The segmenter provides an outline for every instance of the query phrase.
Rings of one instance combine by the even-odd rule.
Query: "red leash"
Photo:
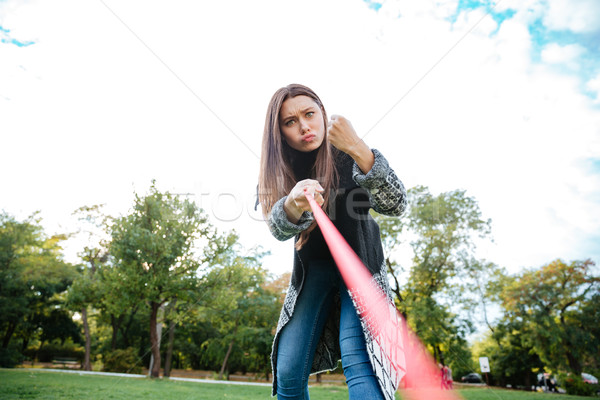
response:
[[[428,399],[453,400],[460,399],[456,392],[441,389],[440,371],[430,354],[411,331],[393,303],[381,289],[362,262],[315,200],[313,196],[305,191],[305,195],[311,207],[314,216],[343,279],[352,296],[358,311],[373,338],[374,350],[380,362],[386,364],[392,374],[391,378],[395,385],[404,387],[403,398],[424,400]]]

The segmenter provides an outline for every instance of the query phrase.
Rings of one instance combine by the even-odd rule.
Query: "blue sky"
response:
[[[543,13],[531,19],[527,25],[531,40],[532,47],[531,56],[533,62],[542,62],[542,51],[550,45],[567,46],[571,45],[580,46],[581,51],[569,66],[559,64],[554,67],[566,74],[576,74],[580,79],[581,83],[580,88],[583,93],[593,98],[598,96],[597,91],[593,91],[586,87],[586,83],[600,74],[600,24],[593,28],[582,31],[574,31],[567,28],[557,30],[545,23]],[[454,13],[447,18],[453,24],[462,13],[476,10],[484,12],[497,23],[497,29],[490,33],[490,35],[496,34],[504,22],[514,17],[517,13],[517,9],[508,7],[504,8],[497,7],[502,3],[497,1],[459,0],[457,1]],[[382,8],[383,2],[371,0],[364,0],[370,9],[378,11]],[[539,6],[549,2],[542,1],[534,5]],[[600,12],[600,9],[593,9],[589,12]]]

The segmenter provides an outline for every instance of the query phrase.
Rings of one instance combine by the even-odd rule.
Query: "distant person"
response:
[[[438,367],[440,372],[440,386],[442,390],[446,389],[446,373],[444,365],[440,363],[438,363]]]
[[[440,363],[438,363],[438,367],[440,370],[440,375],[441,389],[452,389],[453,387],[453,383],[452,372],[449,366],[446,366]]]
[[[547,373],[543,373],[542,377],[539,382],[538,384],[542,387],[546,387],[548,391],[553,392],[558,392],[558,390],[555,383],[553,379],[550,378],[550,374]]]
[[[445,376],[446,388],[449,389],[453,389],[453,382],[452,371],[450,367],[449,366],[445,366]]]
[[[386,294],[390,294],[379,229],[369,213],[370,208],[385,215],[400,215],[406,207],[406,190],[381,152],[369,148],[357,134],[349,121],[342,116],[333,116],[328,120],[323,104],[317,95],[306,86],[291,84],[276,91],[268,106],[261,153],[258,198],[271,233],[279,240],[295,239],[294,263],[290,284],[280,316],[272,351],[273,393],[280,399],[309,399],[308,386],[309,374],[335,369],[341,358],[351,400],[393,400],[397,382],[393,381],[392,367],[368,332],[364,330],[355,305],[336,267],[322,234],[313,217],[305,192],[313,196],[372,274],[373,280]]]

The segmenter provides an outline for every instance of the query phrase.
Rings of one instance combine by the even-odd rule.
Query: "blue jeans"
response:
[[[342,362],[350,399],[364,399],[375,400],[384,398],[369,360],[361,324],[351,299],[333,261],[317,261],[310,264],[306,271],[303,287],[297,300],[292,318],[281,331],[277,351],[277,400],[309,400],[308,381],[315,351],[333,302],[334,295],[339,292],[341,300],[340,331],[339,340],[342,357]]]

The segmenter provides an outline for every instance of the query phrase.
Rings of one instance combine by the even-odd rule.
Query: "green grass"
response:
[[[511,390],[480,388],[471,388],[460,390],[458,391],[465,400],[585,400],[583,399],[591,400],[595,398],[589,397],[573,396],[564,394],[548,393],[540,393]]]
[[[93,400],[116,399],[132,400],[139,399],[147,400],[160,399],[181,400],[185,399],[204,400],[224,399],[233,400],[270,399],[270,387],[170,381],[165,379],[154,380],[146,378],[136,378],[93,375],[81,375],[40,370],[36,371],[13,369],[0,369],[0,399],[6,400],[11,399],[59,399],[64,400],[85,399]],[[554,394],[546,394],[496,389],[474,388],[458,390],[465,400],[580,400],[592,398]],[[348,400],[348,393],[346,387],[334,386],[310,387],[311,400]]]
[[[171,381],[164,379],[135,378],[94,375],[81,375],[70,373],[63,373],[41,370],[37,371],[14,369],[0,369],[0,400],[17,399],[70,400],[79,399],[94,400],[115,399],[132,400],[136,399],[151,400],[155,399],[184,400],[209,400],[220,399],[235,400],[270,399],[270,387],[260,386],[238,385]],[[347,398],[347,389],[343,387],[331,387],[310,388],[311,398],[327,400],[334,400]]]

